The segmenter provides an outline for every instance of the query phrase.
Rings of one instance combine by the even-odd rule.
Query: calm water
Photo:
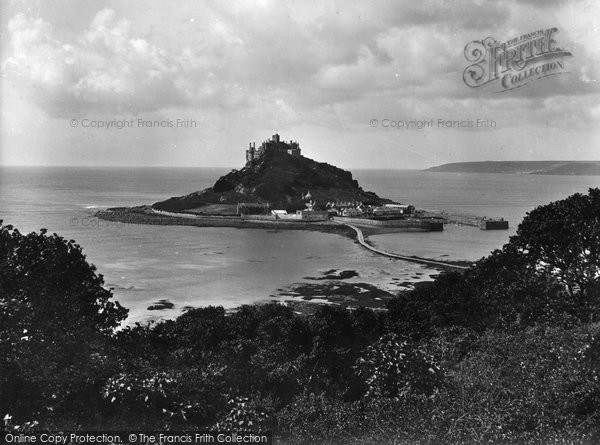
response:
[[[366,281],[389,290],[397,290],[400,282],[426,279],[437,272],[422,266],[376,256],[338,235],[310,232],[249,230],[168,226],[127,225],[100,221],[91,216],[95,209],[114,206],[146,204],[198,190],[209,186],[228,169],[116,168],[40,168],[0,167],[0,218],[25,232],[44,228],[80,243],[90,262],[96,265],[120,302],[130,309],[130,321],[144,320],[158,315],[145,309],[158,299],[167,299],[176,304],[172,310],[159,312],[158,316],[175,316],[186,306],[221,305],[231,307],[244,303],[271,299],[288,286],[332,268],[357,270],[360,276],[351,281]],[[537,206],[600,185],[600,177],[589,177],[429,173],[416,171],[364,170],[353,172],[363,188],[398,201],[413,204],[419,207],[506,218],[512,226],[510,231],[481,231],[476,228],[449,226],[441,233],[403,233],[379,235],[370,239],[387,250],[435,258],[476,259],[503,245],[526,212]]]

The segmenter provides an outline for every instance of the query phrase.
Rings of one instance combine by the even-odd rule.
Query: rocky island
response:
[[[152,207],[157,210],[173,212],[188,212],[209,215],[238,215],[242,213],[269,213],[264,210],[282,209],[291,212],[307,209],[306,203],[310,201],[314,202],[313,208],[324,210],[333,204],[350,203],[361,203],[365,206],[380,206],[393,203],[388,199],[381,198],[374,193],[363,190],[349,172],[329,164],[318,162],[302,156],[297,142],[283,142],[276,133],[270,140],[264,142],[257,148],[251,144],[246,153],[246,164],[241,170],[234,170],[218,179],[213,186],[201,191],[155,203]],[[240,205],[245,210],[240,212]]]
[[[363,189],[349,171],[302,156],[299,144],[293,141],[286,142],[281,140],[278,133],[258,146],[251,142],[245,153],[246,162],[243,168],[234,170],[218,179],[213,186],[184,196],[174,197],[150,205],[112,208],[97,212],[95,216],[105,220],[131,224],[184,225],[204,227],[229,227],[249,229],[308,230],[337,233],[357,240],[359,244],[377,254],[436,267],[465,268],[462,262],[443,262],[399,254],[375,248],[366,238],[370,235],[386,232],[415,231],[443,231],[444,224],[450,223],[473,226],[486,230],[508,229],[508,221],[416,209],[412,205],[398,203]]]
[[[99,218],[130,223],[178,225],[215,226],[250,228],[266,228],[332,231],[349,234],[356,230],[343,225],[349,223],[366,227],[371,230],[402,230],[443,231],[443,224],[439,219],[416,215],[413,205],[396,203],[373,192],[363,190],[349,171],[302,156],[299,144],[293,141],[286,142],[281,140],[279,134],[275,134],[259,146],[251,142],[246,153],[246,164],[239,170],[234,170],[218,179],[212,187],[183,196],[170,198],[150,205],[128,208],[112,208],[96,213]]]

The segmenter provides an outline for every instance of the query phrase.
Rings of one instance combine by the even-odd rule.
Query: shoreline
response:
[[[174,225],[204,227],[227,227],[243,229],[286,230],[301,230],[318,231],[328,233],[336,233],[354,239],[353,232],[350,228],[333,223],[323,222],[316,222],[306,223],[289,221],[284,222],[244,220],[234,217],[200,216],[196,218],[167,216],[151,212],[149,206],[140,206],[138,207],[115,207],[95,212],[93,216],[103,220],[128,224],[163,225]]]
[[[279,304],[293,308],[298,315],[310,315],[315,313],[320,306],[328,305],[350,310],[355,310],[363,308],[379,311],[387,311],[387,304],[403,292],[409,292],[415,289],[432,285],[436,278],[429,273],[416,272],[421,275],[418,280],[394,278],[400,288],[393,290],[389,288],[383,288],[364,280],[352,281],[352,278],[359,278],[355,270],[332,269],[327,271],[321,271],[319,276],[313,277],[307,276],[300,280],[278,289],[274,292],[265,294],[259,299],[252,301],[240,302],[232,306],[215,304],[225,308],[226,312],[231,313],[235,312],[244,306],[250,306],[270,304]],[[159,322],[176,318],[191,310],[208,307],[204,305],[182,305],[166,297],[141,306],[146,306],[145,313],[142,318],[124,320],[123,326],[138,323]],[[131,310],[132,306],[125,306]]]
[[[227,227],[240,229],[285,230],[305,230],[336,234],[352,240],[374,254],[390,258],[414,263],[444,273],[451,271],[463,271],[471,266],[473,262],[461,261],[442,261],[392,253],[375,248],[366,238],[371,235],[386,233],[399,233],[403,230],[386,227],[373,226],[357,228],[339,221],[315,222],[284,222],[244,220],[232,217],[205,216],[196,218],[168,216],[153,212],[150,206],[118,207],[95,211],[93,215],[99,219],[123,224],[166,225],[176,225],[202,227]],[[386,303],[397,296],[397,292],[382,289],[367,282],[347,282],[343,276],[332,277],[326,281],[318,281],[324,278],[311,278],[306,282],[292,283],[286,291],[279,289],[279,295],[265,295],[261,301],[252,304],[259,304],[272,301],[291,306],[299,313],[310,314],[320,305],[331,304],[349,309],[364,307],[376,310],[386,310]],[[174,308],[155,307],[151,310],[152,316],[147,320],[170,319],[173,315],[178,316],[195,306],[180,312]],[[424,280],[407,280],[403,282],[405,289],[398,289],[398,293],[433,283],[432,278]],[[173,309],[180,313],[174,315]],[[166,303],[171,303],[167,298]]]
[[[356,227],[341,221],[313,222],[243,220],[235,217],[201,216],[194,218],[184,216],[180,217],[162,215],[153,212],[151,206],[146,205],[135,207],[115,207],[95,212],[94,216],[103,220],[128,224],[163,225],[177,225],[203,227],[228,227],[242,229],[282,230],[303,230],[337,234],[353,240],[374,253],[391,258],[423,264],[439,270],[446,270],[467,269],[472,265],[473,261],[445,261],[419,257],[414,255],[404,255],[380,250],[374,247],[367,239],[370,235],[386,233],[401,233],[403,230],[397,228],[372,226],[360,228],[358,233]]]

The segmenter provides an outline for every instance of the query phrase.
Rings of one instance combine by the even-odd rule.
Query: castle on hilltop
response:
[[[301,156],[301,151],[298,142],[294,141],[287,142],[280,140],[280,135],[276,133],[272,136],[270,140],[263,141],[263,142],[257,149],[255,143],[250,143],[247,151],[246,149],[246,162],[249,163],[260,158],[265,151],[269,148],[273,148],[287,152],[290,156]]]

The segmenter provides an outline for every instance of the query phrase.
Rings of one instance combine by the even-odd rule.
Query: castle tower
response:
[[[246,162],[250,162],[254,161],[256,152],[255,147],[256,146],[251,143],[249,143],[249,148],[246,152]]]
[[[249,163],[258,160],[264,153],[268,149],[272,148],[283,151],[292,156],[298,157],[301,156],[301,151],[297,141],[290,140],[289,143],[282,141],[279,134],[275,132],[270,139],[263,141],[261,145],[257,148],[255,143],[249,143],[249,147],[246,151],[246,162]]]

